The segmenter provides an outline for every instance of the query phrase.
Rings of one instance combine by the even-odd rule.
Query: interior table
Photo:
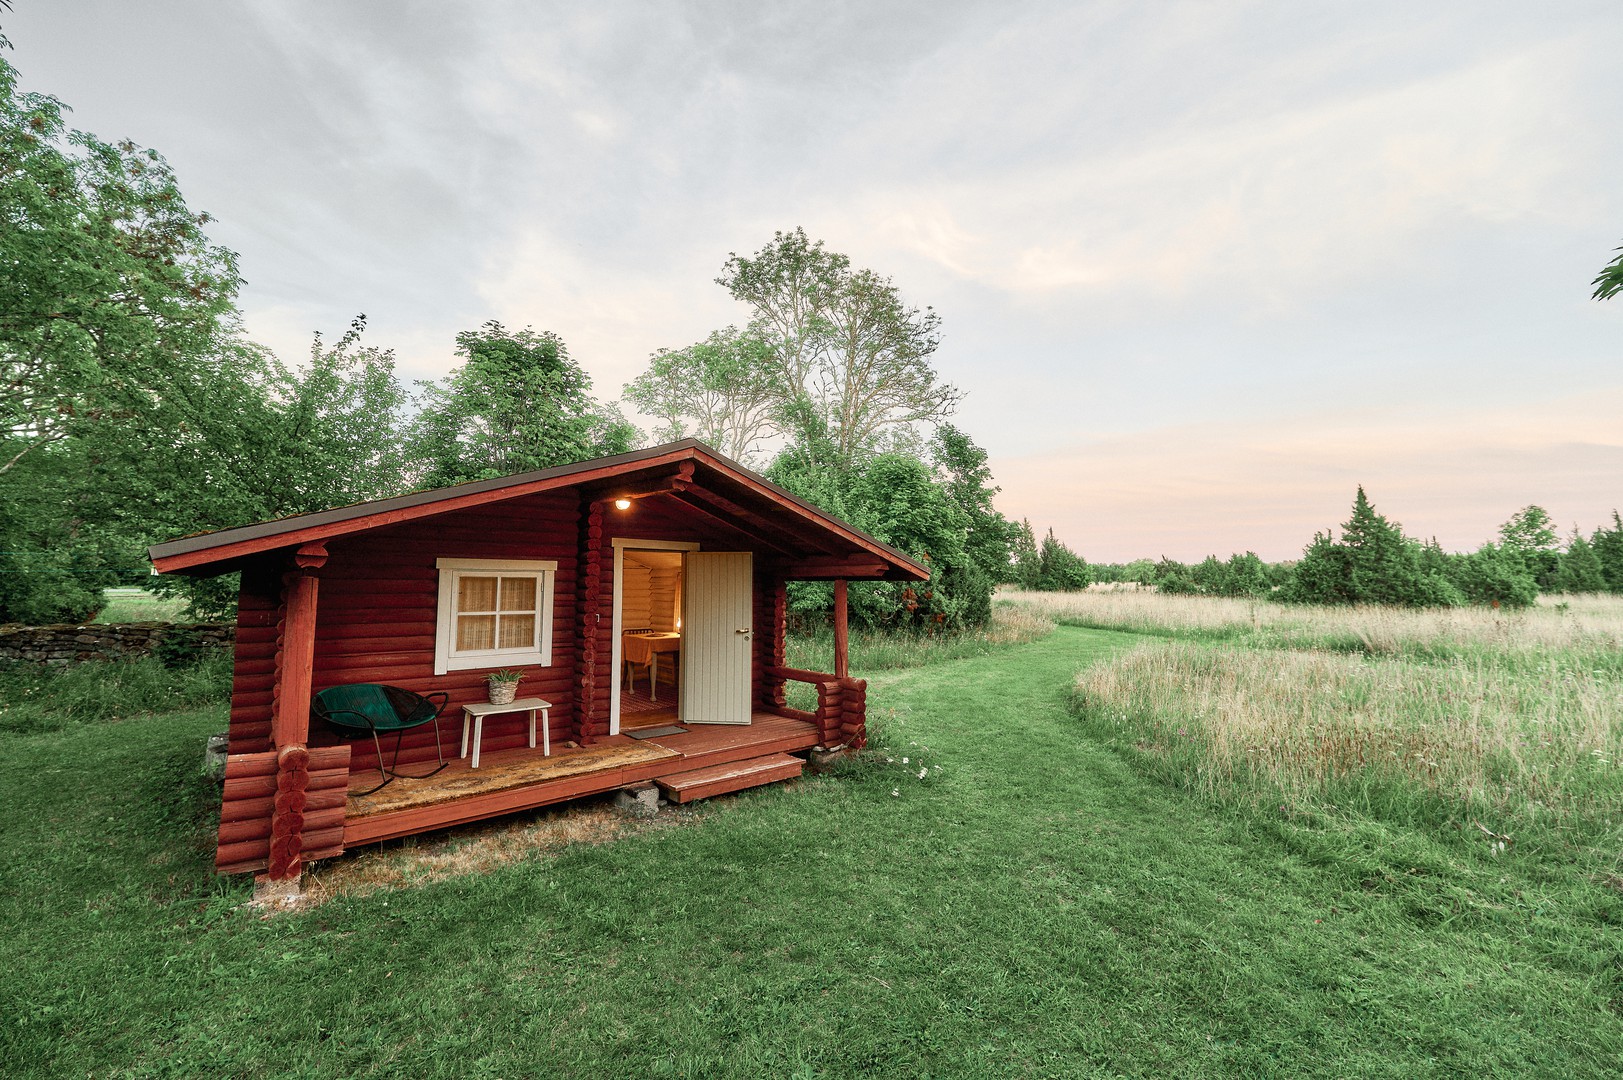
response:
[[[482,702],[463,705],[464,723],[460,757],[468,757],[470,722],[473,728],[471,768],[476,770],[479,766],[483,719],[488,715],[522,711],[527,711],[529,715],[529,747],[533,749],[536,745],[537,713],[541,715],[543,756],[550,756],[550,734],[548,720],[551,702],[538,698],[521,698],[505,704]]]
[[[679,653],[681,646],[681,632],[650,632],[645,633],[625,633],[622,638],[622,658],[624,663],[648,666],[650,675],[650,699],[657,701],[658,658],[661,653]],[[631,687],[634,691],[634,676],[631,676]]]

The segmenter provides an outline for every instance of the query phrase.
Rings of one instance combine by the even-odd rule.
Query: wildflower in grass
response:
[[[892,793],[891,793],[893,797],[898,797],[900,793],[898,788],[893,788]]]
[[[929,771],[927,767],[920,769],[917,775],[920,780],[921,780],[927,777]]]
[[[901,759],[901,763],[905,765],[909,764],[909,758],[905,756]]]

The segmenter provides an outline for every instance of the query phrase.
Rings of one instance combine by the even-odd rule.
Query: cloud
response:
[[[1360,278],[1389,273],[1392,262],[1433,241],[1440,226],[1571,217],[1594,209],[1570,179],[1582,140],[1573,139],[1572,86],[1558,74],[1580,64],[1581,42],[1544,41],[1400,84],[1349,88],[1302,103],[1286,100],[1237,116],[1168,124],[1149,139],[1070,152],[1054,160],[970,161],[965,169],[935,169],[913,183],[876,185],[847,214],[890,244],[994,289],[1033,295],[1092,291],[1154,303],[1214,290],[1254,307],[1273,307],[1282,295],[1334,288]]]
[[[1110,562],[1165,555],[1184,561],[1252,549],[1268,559],[1295,558],[1313,534],[1345,521],[1356,485],[1362,484],[1379,510],[1402,523],[1410,536],[1435,537],[1449,550],[1470,550],[1491,537],[1500,523],[1527,503],[1542,504],[1565,529],[1575,522],[1589,532],[1623,504],[1623,432],[1615,419],[1623,413],[1623,384],[1582,395],[1493,410],[1412,408],[1399,412],[1333,412],[1284,418],[1272,423],[1210,422],[1096,439],[1058,451],[990,462],[1002,490],[997,504],[1007,514],[1055,532],[1090,559]]]

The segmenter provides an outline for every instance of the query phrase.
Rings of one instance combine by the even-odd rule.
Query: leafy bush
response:
[[[1449,561],[1449,576],[1452,583],[1467,602],[1522,609],[1532,605],[1538,597],[1538,584],[1522,554],[1507,546],[1488,543],[1474,553],[1452,557]]]

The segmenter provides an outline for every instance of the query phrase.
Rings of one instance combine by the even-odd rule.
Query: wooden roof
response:
[[[148,556],[158,572],[208,576],[238,569],[246,559],[269,552],[317,543],[369,530],[543,492],[574,488],[591,501],[663,495],[676,500],[696,514],[720,520],[754,537],[778,555],[789,578],[923,580],[929,576],[928,567],[817,508],[698,441],[690,439],[638,451],[491,480],[473,482],[181,538],[152,546]]]

